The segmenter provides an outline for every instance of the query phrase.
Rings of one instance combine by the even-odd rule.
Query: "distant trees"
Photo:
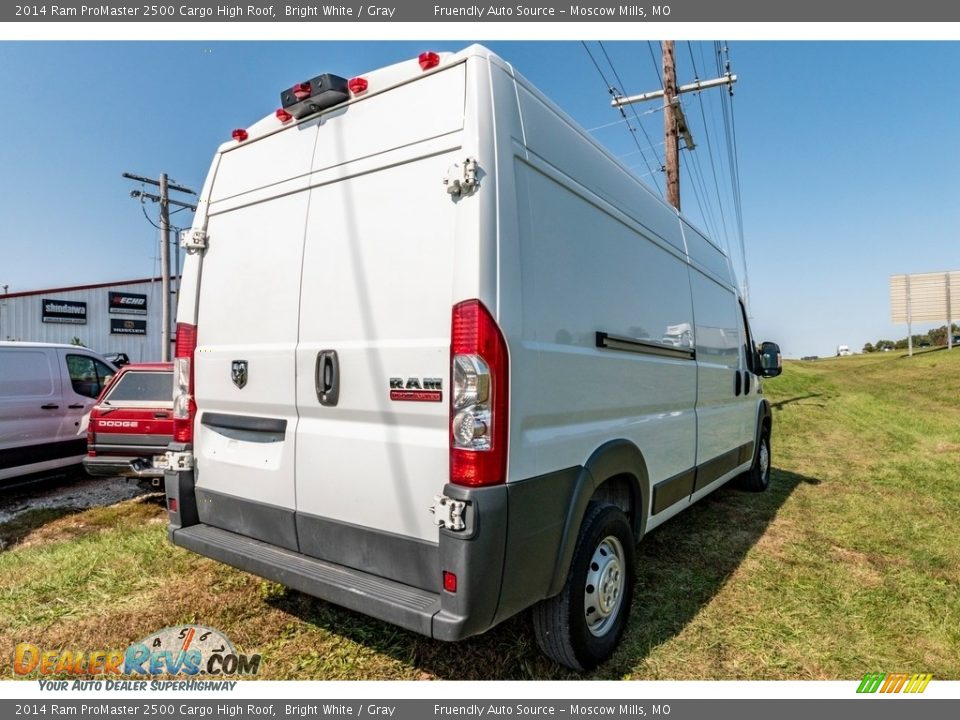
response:
[[[947,342],[947,327],[945,325],[932,329],[925,334],[916,334],[912,336],[913,346],[918,347],[927,344],[934,346],[945,346]],[[907,349],[909,340],[905,337],[895,341],[881,339],[873,343],[866,343],[863,347],[863,352],[868,353],[882,351],[886,349]],[[952,332],[954,336],[960,335],[960,326],[952,322]]]

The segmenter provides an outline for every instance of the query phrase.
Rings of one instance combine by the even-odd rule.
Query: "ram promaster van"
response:
[[[756,350],[726,255],[658,198],[505,62],[478,45],[456,54],[430,54],[350,79],[324,74],[281,91],[281,108],[220,146],[203,190],[194,226],[182,240],[188,252],[178,311],[175,361],[174,436],[165,479],[171,539],[177,545],[433,638],[455,640],[478,634],[531,606],[538,645],[554,660],[575,669],[590,669],[613,653],[631,607],[635,543],[652,529],[732,478],[757,491],[769,483],[771,414],[758,378],[779,374],[779,351],[772,342]]]

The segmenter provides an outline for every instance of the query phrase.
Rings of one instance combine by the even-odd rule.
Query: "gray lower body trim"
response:
[[[698,466],[696,470],[696,479],[694,485],[694,492],[698,491],[732,471],[745,462],[747,458],[753,457],[753,442],[751,441],[718,456]]]
[[[299,553],[203,524],[199,524],[174,530],[173,539],[176,544],[203,555],[320,598],[425,635],[430,636],[432,620],[441,605],[437,594],[411,587],[356,570],[308,557]]]
[[[247,500],[238,497],[210,491],[202,488],[195,488],[198,516],[201,523],[208,525],[294,551],[298,551],[298,543],[294,510]]]
[[[416,587],[438,592],[442,583],[439,567],[438,544],[341,522],[304,513],[296,512],[295,518],[299,549],[302,554],[352,568],[361,569],[368,573]]]
[[[751,441],[722,454],[711,460],[658,483],[653,488],[652,514],[657,514],[688,498],[693,494],[744,464],[750,461],[753,456],[755,443]]]
[[[656,514],[689,497],[694,491],[697,470],[693,468],[661,482],[653,487],[653,505],[652,514]]]

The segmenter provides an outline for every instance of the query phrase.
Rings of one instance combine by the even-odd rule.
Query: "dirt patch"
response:
[[[154,491],[122,478],[91,478],[87,477],[68,483],[54,486],[38,484],[35,488],[19,489],[16,493],[0,494],[0,524],[8,522],[24,512],[31,510],[65,508],[86,509],[92,507],[110,505],[117,502],[146,494]]]
[[[20,542],[38,528],[49,522],[89,508],[109,506],[122,501],[144,496],[156,491],[121,478],[96,478],[85,477],[72,481],[53,481],[36,484],[0,494],[0,552],[11,544]]]

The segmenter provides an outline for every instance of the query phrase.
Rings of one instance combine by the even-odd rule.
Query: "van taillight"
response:
[[[450,482],[458,485],[479,486],[505,483],[508,436],[508,359],[505,339],[491,314],[479,300],[468,300],[453,307],[451,343]]]
[[[197,326],[184,323],[177,323],[174,366],[173,411],[174,442],[191,443],[193,438],[193,422],[196,411],[196,404],[194,398],[194,385],[193,362],[197,339]]]

